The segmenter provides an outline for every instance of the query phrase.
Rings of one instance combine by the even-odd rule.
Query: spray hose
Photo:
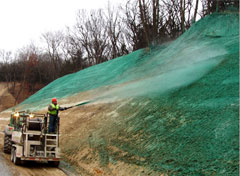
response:
[[[66,107],[65,106],[65,110],[75,107],[84,105],[89,103],[92,102],[91,99],[90,101],[86,101],[72,106]]]

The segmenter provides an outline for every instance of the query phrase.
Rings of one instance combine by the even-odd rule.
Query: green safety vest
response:
[[[54,110],[50,111],[49,110],[49,114],[53,115],[57,115],[57,111],[59,110],[59,105],[56,105],[56,106],[52,103],[51,105]]]

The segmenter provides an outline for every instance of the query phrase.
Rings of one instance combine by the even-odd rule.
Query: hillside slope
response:
[[[130,54],[58,79],[42,89],[22,103],[17,108],[38,111],[46,111],[46,107],[52,97],[60,98],[60,105],[68,105],[91,99],[90,104],[66,111],[61,114],[62,149],[64,157],[77,166],[81,172],[87,175],[160,175],[160,173],[171,175],[237,175],[239,170],[238,162],[239,142],[239,128],[238,124],[239,102],[239,14],[223,13],[209,15],[195,24],[179,38],[171,43],[152,48],[150,52],[139,50]]]
[[[15,102],[15,98],[10,94],[8,90],[7,83],[0,82],[0,112],[10,107],[14,106]]]

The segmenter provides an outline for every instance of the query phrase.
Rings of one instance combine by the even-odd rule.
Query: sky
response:
[[[6,51],[15,51],[31,43],[31,42],[35,43],[40,41],[40,38],[43,33],[51,31],[64,30],[68,26],[70,27],[74,25],[76,21],[76,14],[79,9],[89,9],[107,8],[108,0],[0,0],[0,49],[4,49]],[[110,3],[116,5],[125,0],[109,0]]]

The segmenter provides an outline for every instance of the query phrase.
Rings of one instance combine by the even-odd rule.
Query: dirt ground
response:
[[[8,86],[11,88],[12,84],[10,83],[0,82],[0,112],[13,106],[20,103],[33,94],[33,92],[30,92],[30,88],[26,85],[22,88],[20,83],[16,83],[15,87],[14,92],[10,92],[9,93],[7,85]],[[34,87],[34,89],[35,91],[40,90],[43,86],[44,85],[38,84],[37,83]],[[16,98],[17,96],[17,100],[16,102]]]
[[[0,81],[0,113],[3,109],[4,110],[11,107],[15,104],[15,99],[8,91],[7,84],[5,83],[1,83]]]
[[[101,156],[104,146],[107,151],[111,146],[109,140],[113,137],[117,137],[113,135],[118,135],[118,130],[121,130],[117,124],[121,123],[120,119],[116,110],[131,100],[126,100],[112,103],[114,102],[108,101],[98,101],[82,106],[76,107],[60,113],[61,122],[60,125],[60,130],[61,134],[60,143],[62,147],[61,149],[63,157],[67,159],[70,163],[76,166],[78,172],[85,176],[125,176],[129,175],[134,176],[143,176],[147,175],[154,176],[164,176],[150,169],[118,160],[119,161],[113,161],[112,158],[107,158],[107,163],[103,164]],[[82,99],[93,99],[95,98],[88,95],[80,94],[73,97],[77,98],[75,99],[70,97],[64,100],[60,103],[75,101]],[[116,151],[120,149],[112,147],[111,151],[115,150],[115,152],[118,152],[124,155],[124,151]]]

